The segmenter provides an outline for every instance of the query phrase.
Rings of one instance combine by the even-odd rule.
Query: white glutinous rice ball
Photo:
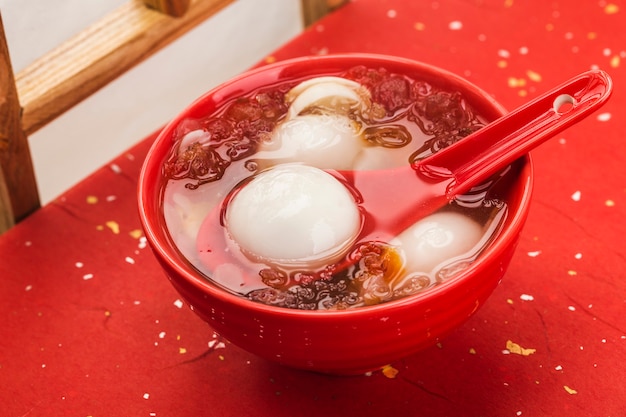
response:
[[[430,273],[444,262],[465,254],[472,250],[480,241],[483,233],[482,227],[475,221],[461,214],[453,212],[439,212],[426,217],[418,221],[405,230],[394,240],[393,244],[398,245],[405,255],[407,272],[421,272]]]
[[[363,140],[357,132],[357,128],[354,121],[345,116],[333,114],[310,114],[296,117],[284,122],[277,127],[272,134],[271,147],[275,149],[266,157],[284,162],[299,162],[323,169],[352,169],[353,162],[364,146]]]
[[[370,93],[365,87],[354,81],[339,77],[328,76],[330,77],[318,77],[300,83],[287,93],[286,98],[290,103],[288,118],[296,117],[305,110],[313,106],[322,107],[342,113],[346,111],[349,107],[369,108],[370,104]]]
[[[236,192],[226,207],[225,224],[230,237],[248,257],[254,261],[286,267],[315,268],[337,261],[348,251],[360,232],[361,218],[359,209],[352,194],[341,182],[327,172],[310,166],[295,164],[282,164],[262,172]]]
[[[369,91],[359,83],[339,77],[318,77],[303,82],[291,89],[286,95],[286,100],[289,104],[288,114],[284,121],[277,126],[272,133],[271,140],[263,142],[257,156],[259,165],[262,169],[277,163],[298,162],[324,169],[353,169],[353,163],[365,147],[365,141],[361,136],[361,126],[348,115],[352,112],[359,112],[370,107],[370,98]]]

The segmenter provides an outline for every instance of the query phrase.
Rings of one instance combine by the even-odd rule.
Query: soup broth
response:
[[[473,262],[496,234],[506,215],[506,202],[493,188],[513,174],[507,170],[423,219],[410,219],[410,195],[397,202],[397,179],[385,182],[384,171],[413,166],[423,159],[480,128],[486,123],[459,92],[444,90],[429,83],[383,69],[361,67],[313,78],[289,80],[261,88],[226,102],[212,114],[182,121],[175,132],[171,153],[164,165],[163,211],[168,230],[180,253],[207,279],[229,291],[257,302],[296,309],[343,309],[381,303],[416,294],[453,277]],[[297,201],[306,201],[307,206],[296,216],[286,215],[293,223],[273,223],[280,212],[293,211]],[[379,181],[377,194],[367,189],[375,181]],[[299,177],[301,171],[311,171],[311,177]]]

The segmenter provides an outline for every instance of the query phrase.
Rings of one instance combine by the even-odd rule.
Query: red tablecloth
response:
[[[136,178],[151,138],[147,138],[0,238],[0,414],[4,416],[340,416],[626,416],[626,250],[624,245],[626,208],[626,119],[624,91],[626,58],[625,5],[620,1],[454,1],[354,0],[266,58],[268,62],[301,55],[355,51],[393,54],[425,61],[462,75],[494,95],[506,107],[513,108],[575,74],[597,66],[610,72],[617,87],[611,100],[599,112],[533,152],[536,182],[532,211],[510,270],[491,298],[473,318],[438,345],[391,365],[386,371],[359,377],[333,377],[288,369],[254,357],[217,336],[184,305],[165,278],[141,236],[135,203]]]

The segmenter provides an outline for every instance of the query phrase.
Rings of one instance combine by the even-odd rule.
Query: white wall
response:
[[[30,137],[30,144],[43,203],[47,202],[136,142],[162,125],[204,92],[263,59],[266,55],[301,31],[300,0],[238,0],[208,21],[97,93]],[[0,7],[14,67],[17,71],[59,43],[127,0],[0,0]]]

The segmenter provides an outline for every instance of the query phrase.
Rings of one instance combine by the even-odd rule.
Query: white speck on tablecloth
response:
[[[178,300],[175,300],[173,304],[178,308],[182,308],[184,304],[183,303],[180,299],[176,299]]]
[[[322,55],[327,55],[329,53],[329,49],[326,47],[322,47],[317,51],[317,55],[324,56]]]
[[[461,21],[451,21],[448,26],[450,30],[456,31],[462,29],[463,25]]]

